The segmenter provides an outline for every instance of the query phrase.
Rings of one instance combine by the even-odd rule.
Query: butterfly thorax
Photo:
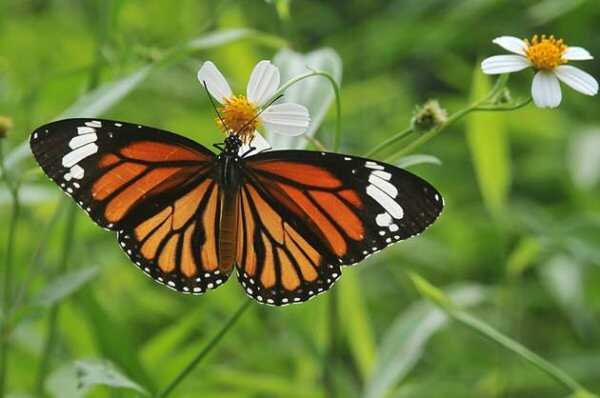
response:
[[[226,138],[224,143],[225,145],[221,153],[217,157],[218,164],[217,175],[217,181],[225,193],[234,194],[241,184],[240,178],[239,167],[240,161],[239,150],[242,144],[241,140],[235,135],[231,135]]]

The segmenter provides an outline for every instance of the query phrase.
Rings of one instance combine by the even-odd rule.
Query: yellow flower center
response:
[[[567,62],[563,55],[567,47],[562,39],[557,39],[553,36],[540,35],[542,36],[534,35],[531,40],[525,40],[527,46],[526,51],[526,56],[537,69],[552,70],[558,66]]]
[[[217,123],[225,133],[237,132],[239,137],[243,142],[248,143],[252,138],[256,129],[260,126],[260,122],[257,117],[258,113],[258,107],[242,95],[230,97],[226,99],[224,104],[219,110],[225,125],[217,117]]]

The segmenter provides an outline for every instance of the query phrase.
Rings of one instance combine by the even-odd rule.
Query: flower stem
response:
[[[55,345],[56,334],[57,334],[58,319],[60,304],[58,303],[50,308],[48,324],[48,329],[44,345],[42,358],[39,365],[36,380],[36,388],[37,396],[43,397],[44,384],[50,367],[52,352]],[[75,228],[76,216],[77,209],[74,205],[70,205],[67,211],[61,256],[58,273],[63,273],[67,267],[72,251],[72,247]]]
[[[439,134],[451,125],[465,116],[472,112],[479,111],[509,111],[519,109],[527,105],[531,102],[531,98],[519,102],[515,104],[502,106],[494,105],[493,102],[505,87],[508,81],[508,75],[500,75],[493,87],[487,95],[462,109],[449,116],[445,123],[424,133],[398,152],[394,154],[394,157],[403,156],[413,151]],[[395,134],[373,148],[364,155],[366,157],[371,157],[378,153],[382,150],[400,141],[414,133],[412,126],[407,128]],[[491,102],[491,105],[483,105]]]
[[[336,100],[336,131],[335,133],[332,147],[334,152],[338,150],[341,142],[341,102],[340,89],[338,84],[333,76],[327,72],[316,70],[310,70],[312,71],[291,79],[282,85],[274,94],[271,98],[271,100],[281,95],[291,86],[304,79],[315,76],[322,76],[328,80],[333,88]]]
[[[238,320],[249,307],[252,301],[246,300],[228,321],[221,329],[206,345],[174,379],[170,382],[168,386],[156,395],[156,398],[165,398],[177,387],[182,380],[186,378],[189,374],[211,350],[215,348],[228,331],[235,325]]]
[[[409,127],[393,135],[379,144],[369,151],[364,154],[364,157],[372,157],[379,152],[384,149],[388,147],[405,138],[414,132],[414,129],[411,127]]]
[[[12,200],[10,222],[9,220],[8,240],[5,254],[4,263],[3,295],[2,306],[2,322],[0,326],[0,397],[3,397],[5,393],[8,370],[9,343],[10,331],[9,313],[10,311],[12,290],[12,267],[17,226],[20,211],[19,192],[19,184],[11,181],[9,175],[4,166],[4,160],[2,142],[0,140],[0,169],[1,175],[10,193]]]

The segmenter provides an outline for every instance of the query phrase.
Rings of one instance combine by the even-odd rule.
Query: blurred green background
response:
[[[222,326],[246,298],[235,280],[203,297],[182,296],[152,282],[126,260],[112,234],[101,230],[77,210],[74,230],[68,228],[71,203],[40,174],[24,144],[33,128],[61,116],[98,116],[140,123],[181,133],[208,145],[221,139],[207,98],[195,77],[202,60],[212,59],[229,79],[235,91],[244,92],[247,77],[256,61],[275,58],[284,73],[303,73],[308,63],[341,77],[342,123],[341,152],[360,155],[408,125],[415,105],[436,97],[450,113],[463,108],[492,82],[477,74],[480,59],[505,52],[490,41],[505,34],[527,37],[535,33],[551,33],[600,55],[600,3],[596,0],[429,0],[244,1],[40,0],[0,2],[0,115],[12,117],[15,127],[3,141],[10,178],[22,180],[8,321],[2,329],[10,347],[6,390],[11,397],[114,397],[149,396],[164,387]],[[413,270],[444,290],[470,312],[566,371],[593,392],[600,391],[600,101],[565,89],[563,103],[557,110],[540,110],[531,105],[515,112],[473,114],[417,150],[438,158],[443,164],[418,164],[410,168],[442,191],[447,206],[440,220],[422,236],[397,245],[344,272],[344,278],[328,293],[301,305],[276,309],[254,304],[208,357],[174,390],[172,397],[328,397],[324,372],[342,397],[567,397],[570,392],[521,358],[448,318],[420,296],[405,272]],[[330,87],[324,79],[316,78],[291,94],[306,102],[319,127],[315,137],[330,147],[336,122]],[[0,249],[4,259],[8,247],[11,195],[4,183],[0,188]],[[527,96],[532,75],[528,70],[510,78],[512,97]],[[579,66],[600,78],[600,65],[592,60]],[[330,322],[332,294],[336,294],[338,322]],[[377,157],[394,156],[402,144]],[[278,144],[304,147],[306,140]]]

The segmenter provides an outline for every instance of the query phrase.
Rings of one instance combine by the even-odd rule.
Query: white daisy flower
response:
[[[510,36],[502,36],[493,40],[494,43],[516,55],[501,55],[489,57],[482,62],[481,66],[484,73],[489,74],[499,74],[515,72],[531,67],[536,70],[532,85],[531,92],[534,103],[541,108],[554,108],[560,104],[562,97],[559,80],[579,92],[591,96],[596,95],[598,91],[598,83],[594,77],[580,69],[566,64],[570,61],[589,60],[593,59],[592,55],[584,48],[567,46],[562,39],[557,39],[553,36],[548,37],[544,35],[540,36],[534,35],[531,40],[523,40]]]
[[[197,74],[200,83],[205,84],[209,92],[222,106],[219,110],[225,125],[218,119],[217,123],[228,134],[236,131],[246,145],[251,141],[265,141],[257,132],[257,128],[263,127],[271,132],[291,136],[303,134],[310,125],[310,117],[307,108],[302,105],[294,103],[284,103],[268,105],[268,102],[278,90],[280,83],[280,73],[278,68],[269,61],[263,59],[254,68],[249,79],[245,95],[234,95],[229,85],[223,75],[211,61],[204,62]]]

